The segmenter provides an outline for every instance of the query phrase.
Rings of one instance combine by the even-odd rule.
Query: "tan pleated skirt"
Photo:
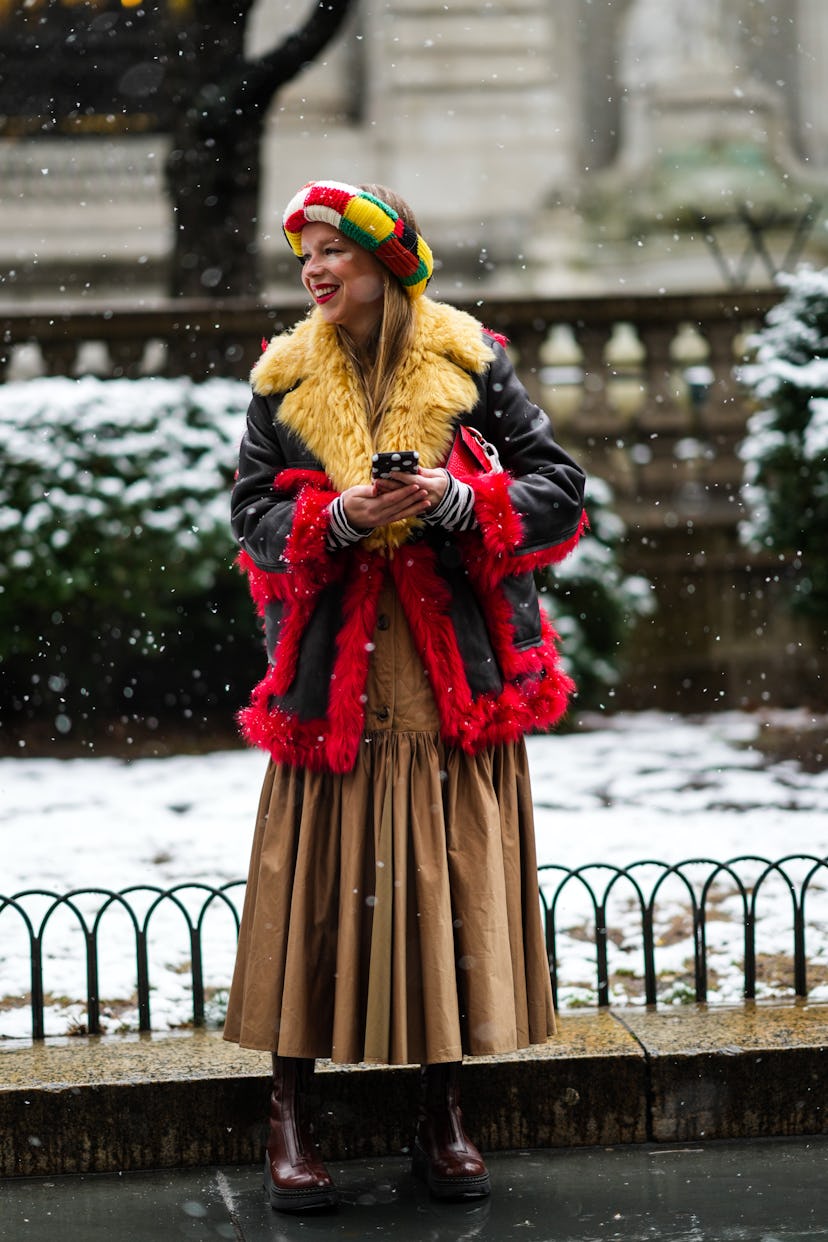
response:
[[[355,768],[345,775],[313,772],[270,763],[260,798],[236,962],[224,1035],[243,1046],[302,1058],[330,1058],[337,1063],[433,1063],[513,1050],[544,1041],[554,1032],[554,1015],[540,914],[531,795],[524,743],[492,747],[473,757],[441,744],[433,696],[391,587],[383,592],[367,696],[366,731]]]

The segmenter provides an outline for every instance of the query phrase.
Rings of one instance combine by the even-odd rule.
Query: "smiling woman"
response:
[[[302,282],[327,323],[340,324],[358,346],[364,346],[374,333],[382,315],[384,289],[386,278],[382,264],[358,244],[350,240],[329,224],[318,223],[307,225],[302,234]]]
[[[553,725],[565,709],[571,684],[559,665],[555,636],[539,608],[532,571],[567,555],[583,525],[583,473],[554,440],[548,417],[529,400],[499,339],[468,315],[424,296],[434,263],[409,206],[384,187],[313,181],[291,199],[282,223],[313,304],[308,318],[269,344],[252,375],[253,392],[232,501],[232,524],[265,632],[270,666],[240,718],[246,738],[272,755],[260,801],[225,1036],[243,1045],[273,1052],[273,1094],[265,1180],[273,1208],[293,1212],[335,1204],[337,1194],[313,1144],[304,1109],[313,1060],[423,1065],[413,1150],[415,1170],[439,1199],[474,1198],[489,1194],[489,1176],[480,1153],[464,1132],[458,1099],[461,1057],[511,1051],[545,1041],[555,1031],[550,983],[537,899],[535,845],[524,733]],[[374,453],[407,451],[416,465],[390,479],[371,479]]]

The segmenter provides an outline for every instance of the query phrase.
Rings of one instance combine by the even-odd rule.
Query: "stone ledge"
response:
[[[545,1046],[503,1056],[475,1058],[464,1069],[464,1110],[470,1129],[485,1151],[828,1132],[828,1006],[797,1003],[783,1006],[749,1005],[725,1009],[693,1006],[672,1010],[581,1011],[559,1015],[559,1036]],[[228,1045],[216,1032],[194,1031],[178,1034],[45,1040],[44,1044],[0,1044],[0,1177],[257,1162],[260,1158],[268,1090],[269,1056]],[[400,1153],[409,1145],[416,1093],[416,1068],[342,1067],[320,1063],[316,1103],[319,1137],[326,1157],[335,1160]]]
[[[699,1006],[657,1012],[627,1009],[615,1011],[616,1017],[641,1044],[648,1058],[650,1094],[649,1138],[655,1141],[679,1141],[828,1133],[828,1005],[799,1002],[785,1006],[748,1004],[743,1007],[718,1009]]]

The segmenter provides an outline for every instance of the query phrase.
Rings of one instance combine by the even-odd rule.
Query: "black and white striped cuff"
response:
[[[346,517],[341,495],[339,495],[331,503],[328,508],[329,526],[326,536],[326,543],[329,550],[341,549],[354,544],[371,533],[372,528],[364,529],[354,527]]]
[[[435,509],[422,518],[428,525],[438,525],[447,530],[462,531],[473,529],[476,524],[474,509],[474,493],[472,488],[446,471],[448,482],[446,491]]]

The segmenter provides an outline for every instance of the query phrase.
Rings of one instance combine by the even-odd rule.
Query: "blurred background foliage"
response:
[[[228,524],[228,500],[248,391],[245,383],[215,379],[198,384],[186,379],[101,380],[89,376],[76,381],[50,378],[0,386],[0,436],[5,446],[0,485],[0,702],[5,718],[20,730],[42,719],[64,737],[93,737],[112,721],[125,725],[136,717],[157,722],[173,714],[183,722],[206,721],[218,706],[231,724],[233,701],[240,703],[260,646],[244,585],[233,566],[235,552]]]
[[[819,622],[828,621],[828,270],[818,271],[805,267],[795,274],[781,275],[778,280],[786,295],[767,315],[765,325],[749,342],[754,351],[754,360],[740,374],[758,407],[748,422],[748,434],[740,450],[745,463],[744,498],[750,514],[742,527],[742,537],[749,546],[768,548],[788,559],[792,554],[797,572],[788,599],[791,609]]]

